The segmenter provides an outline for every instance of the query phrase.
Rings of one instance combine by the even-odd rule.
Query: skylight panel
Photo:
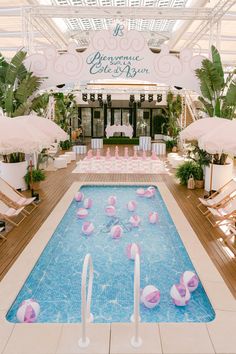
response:
[[[78,6],[82,6],[83,5],[83,1],[81,0],[73,0],[73,5]]]
[[[144,6],[147,7],[153,7],[155,5],[156,7],[156,1],[152,0],[144,0]]]
[[[89,7],[100,6],[109,7],[114,6],[121,7],[151,7],[160,8],[167,7],[180,8],[186,5],[187,0],[51,0],[52,4],[59,5],[66,5],[85,6]],[[114,24],[114,18],[69,18],[64,21],[69,31],[79,31],[77,32],[83,31],[96,30],[111,29]],[[173,20],[150,20],[143,18],[145,19],[126,19],[126,22],[128,30],[148,31],[159,32],[172,32],[177,21]],[[121,17],[122,15],[122,9],[121,11]],[[134,13],[135,15],[135,8]]]
[[[112,5],[110,0],[101,0],[100,2],[102,6],[111,6]]]
[[[169,0],[160,0],[158,4],[158,7],[168,7],[169,5]]]

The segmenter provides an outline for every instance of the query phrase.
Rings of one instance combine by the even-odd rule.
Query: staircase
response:
[[[184,128],[196,120],[200,119],[199,113],[196,107],[192,97],[189,92],[186,91],[185,95],[182,102],[183,107],[181,119],[181,124],[182,128]]]

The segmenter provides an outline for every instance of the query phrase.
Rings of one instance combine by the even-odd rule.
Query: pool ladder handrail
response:
[[[140,347],[142,344],[142,340],[140,336],[139,335],[139,324],[141,320],[140,315],[140,256],[137,251],[135,256],[134,273],[134,311],[132,316],[131,317],[131,321],[134,322],[134,335],[131,339],[131,345],[136,348]]]
[[[83,266],[81,284],[81,313],[82,331],[82,335],[78,343],[81,348],[85,348],[89,346],[90,341],[86,334],[87,334],[87,323],[93,321],[93,316],[90,312],[90,309],[92,294],[93,279],[94,273],[92,258],[90,254],[87,254],[84,259]],[[86,296],[87,280],[88,266],[89,268],[89,276],[87,294],[87,298]]]

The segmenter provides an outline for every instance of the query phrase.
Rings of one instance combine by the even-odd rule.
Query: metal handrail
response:
[[[87,324],[88,322],[92,322],[93,320],[93,316],[90,312],[90,308],[92,295],[93,277],[93,265],[92,258],[90,254],[87,254],[84,259],[82,274],[81,287],[81,313],[82,331],[82,335],[80,339],[78,345],[82,348],[88,347],[90,341],[86,334]],[[89,268],[89,279],[88,283],[87,298],[86,296],[87,280],[88,266]]]
[[[131,317],[131,321],[135,322],[134,323],[134,335],[131,339],[131,345],[136,348],[140,347],[142,344],[142,340],[140,336],[139,337],[139,332],[140,312],[140,257],[138,253],[137,252],[135,256],[134,277],[134,311],[132,316]]]

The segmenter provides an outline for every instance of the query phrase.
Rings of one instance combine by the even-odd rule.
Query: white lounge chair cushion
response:
[[[212,198],[207,199],[199,198],[198,198],[203,205],[207,206],[211,206],[216,204],[220,204],[225,198],[229,196],[232,198],[236,193],[236,183],[234,180],[227,186],[225,186],[225,189],[224,189],[217,194]]]
[[[20,197],[19,199],[14,202],[19,205],[24,206],[31,204],[35,199],[35,197],[29,198]]]
[[[231,214],[232,213],[236,211],[236,199],[231,200],[233,201],[227,203],[223,208],[212,208],[208,207],[208,210],[211,212],[213,216],[223,218],[223,217]]]
[[[12,208],[7,206],[3,201],[0,201],[0,214],[3,214],[1,215],[9,217],[16,216],[24,209],[24,207],[17,209]]]

